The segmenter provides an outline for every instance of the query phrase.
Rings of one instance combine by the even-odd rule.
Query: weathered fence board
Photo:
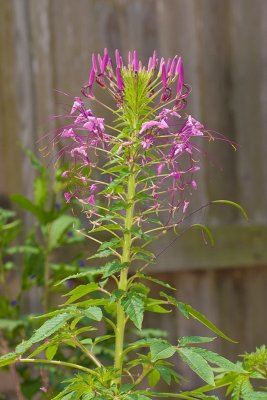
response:
[[[49,121],[49,116],[62,113],[71,106],[71,98],[56,91],[61,90],[72,96],[79,95],[80,86],[88,79],[91,53],[107,47],[112,51],[119,47],[124,55],[135,48],[145,60],[154,49],[166,57],[180,53],[185,63],[187,81],[193,89],[188,109],[209,128],[221,132],[241,145],[237,153],[225,143],[210,143],[204,148],[208,153],[198,177],[199,188],[192,203],[192,210],[216,198],[225,198],[240,202],[248,212],[251,221],[247,224],[235,209],[216,205],[203,210],[193,217],[193,221],[208,222],[215,234],[216,244],[214,248],[205,245],[198,231],[185,232],[189,223],[185,223],[180,236],[159,258],[154,270],[176,286],[179,298],[191,303],[205,313],[224,330],[241,344],[233,345],[220,340],[216,346],[229,357],[252,349],[265,341],[266,317],[265,313],[267,274],[267,209],[266,205],[267,191],[267,135],[267,60],[266,33],[267,2],[262,0],[90,0],[0,0],[0,87],[0,196],[5,196],[15,191],[23,191],[30,196],[32,189],[33,170],[15,145],[18,140],[25,146],[36,150],[43,145],[37,141],[56,126],[56,121]],[[175,320],[165,316],[145,322],[167,327],[174,341],[177,335],[200,333],[198,325],[185,321],[178,313]],[[167,234],[161,241],[158,251],[164,250],[175,237]],[[99,114],[99,106],[94,108]]]

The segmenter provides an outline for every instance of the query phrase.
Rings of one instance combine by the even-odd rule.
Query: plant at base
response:
[[[155,397],[174,397],[184,399],[217,399],[203,391],[196,394],[179,391],[175,394],[154,392],[152,388],[161,380],[169,384],[173,381],[179,383],[179,376],[168,359],[176,354],[212,388],[216,388],[216,374],[218,369],[229,372],[241,372],[242,368],[215,353],[199,347],[202,343],[213,341],[215,337],[181,337],[175,345],[160,337],[146,337],[127,343],[126,326],[134,326],[141,331],[145,312],[167,313],[177,308],[184,317],[196,319],[216,334],[226,339],[231,340],[203,315],[190,306],[170,295],[171,286],[146,274],[145,269],[157,259],[149,245],[169,229],[178,229],[190,211],[190,199],[197,186],[194,176],[200,168],[198,161],[201,155],[201,149],[194,139],[203,138],[227,141],[224,137],[206,130],[202,124],[189,115],[183,114],[190,88],[184,84],[183,62],[178,55],[167,61],[157,59],[156,52],[150,58],[147,66],[143,66],[136,52],[130,53],[126,65],[117,50],[114,63],[105,49],[103,57],[93,55],[89,81],[82,89],[85,100],[76,96],[69,114],[65,115],[66,124],[58,130],[50,144],[59,147],[58,158],[71,160],[71,167],[62,173],[70,188],[63,194],[68,203],[74,200],[80,203],[89,225],[80,232],[98,245],[96,252],[88,258],[95,266],[85,271],[69,276],[60,282],[88,277],[89,283],[79,284],[66,294],[68,300],[58,309],[41,316],[47,319],[30,339],[20,344],[13,353],[8,354],[0,359],[0,365],[12,363],[39,363],[68,367],[76,373],[65,384],[65,388],[53,397],[54,400],[119,399],[145,400]],[[57,356],[57,348],[64,343],[78,349],[90,360],[91,366],[59,360]],[[99,103],[110,112],[112,121],[108,123],[86,106],[86,101]],[[116,105],[114,109],[100,102],[97,94],[97,86],[108,91],[114,100]],[[157,298],[151,298],[147,284],[151,281],[161,286],[168,292],[160,292]],[[99,342],[105,343],[113,362],[97,354]],[[103,323],[111,330],[110,334],[101,335]],[[142,392],[140,384],[147,381],[150,388]],[[201,224],[196,224],[203,230],[210,236],[209,230]],[[233,203],[227,202],[235,205],[245,214],[241,207]],[[41,359],[34,357],[42,353]]]
[[[49,175],[48,170],[28,148],[25,152],[36,172],[34,183],[34,193],[33,200],[19,194],[12,195],[11,199],[31,215],[31,223],[25,224],[18,220],[14,220],[15,213],[13,211],[0,209],[0,291],[2,295],[0,301],[0,355],[6,353],[9,348],[13,348],[24,338],[30,335],[32,331],[40,326],[40,322],[29,316],[25,315],[25,299],[32,287],[37,287],[39,292],[35,294],[35,312],[38,307],[47,313],[55,301],[53,297],[65,288],[53,287],[53,281],[64,278],[71,273],[77,273],[83,270],[86,262],[83,258],[84,250],[82,246],[85,238],[77,233],[75,229],[79,227],[79,220],[71,214],[70,207],[64,200],[60,199],[60,192],[65,186],[59,170],[53,180]],[[19,399],[30,398],[43,387],[50,388],[55,387],[57,382],[63,379],[64,370],[52,368],[48,366],[42,368],[40,377],[40,368],[28,365],[19,367],[15,376],[15,365],[11,365],[11,373],[16,379],[16,394]],[[19,287],[14,295],[9,286],[10,270],[16,272],[17,277],[16,282]],[[14,239],[20,231],[24,231],[24,238],[19,237],[14,244]],[[77,352],[73,350],[68,356],[74,359]],[[66,287],[72,286],[72,281],[66,281]],[[63,350],[60,354],[61,360],[65,358]],[[75,244],[75,254],[72,248]],[[68,259],[65,257],[68,252]]]

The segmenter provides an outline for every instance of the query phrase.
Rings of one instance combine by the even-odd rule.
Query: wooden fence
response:
[[[142,58],[147,59],[153,50],[166,57],[179,53],[183,56],[186,70],[186,80],[193,88],[190,103],[190,111],[209,128],[223,133],[241,145],[237,153],[225,144],[213,144],[208,148],[209,156],[203,164],[199,177],[199,187],[195,204],[205,204],[208,200],[224,198],[239,202],[246,210],[250,218],[249,223],[245,222],[240,214],[230,207],[214,206],[196,216],[202,221],[207,222],[213,231],[216,241],[215,247],[206,246],[197,232],[185,233],[159,259],[154,271],[176,286],[178,295],[208,315],[220,328],[239,341],[236,346],[221,340],[214,346],[224,354],[233,358],[238,354],[266,342],[267,258],[267,206],[267,156],[267,50],[266,45],[267,23],[267,2],[262,0],[32,0],[0,0],[0,88],[0,195],[3,202],[7,195],[16,191],[31,195],[33,171],[17,145],[18,142],[37,151],[39,146],[38,141],[51,127],[48,116],[60,113],[66,106],[66,99],[53,89],[62,90],[72,96],[79,95],[80,86],[88,79],[91,52],[108,47],[111,52],[118,47],[124,55],[129,50],[137,49]],[[154,322],[170,329],[171,337],[205,331],[178,316],[175,320],[165,316]],[[161,244],[162,248],[173,239],[169,235]]]

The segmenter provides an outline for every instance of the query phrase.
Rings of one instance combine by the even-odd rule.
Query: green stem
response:
[[[48,256],[46,253],[45,258],[46,256],[44,267],[44,280],[43,299],[43,307],[44,313],[47,313],[49,305],[48,306],[49,292],[49,267]]]
[[[89,373],[93,375],[98,376],[98,374],[94,371],[90,369],[73,363],[69,363],[67,362],[54,360],[38,359],[25,359],[21,358],[17,360],[17,362],[28,363],[38,363],[55,365],[64,366],[71,368],[78,369],[87,373]]]
[[[49,289],[50,269],[50,251],[49,247],[50,235],[51,224],[50,226],[49,224],[47,233],[45,235],[44,258],[45,256],[44,265],[44,273],[43,277],[44,281],[43,290],[43,296],[42,300],[43,306],[43,312],[47,314],[49,307]]]
[[[134,387],[138,386],[149,373],[151,371],[152,367],[153,366],[147,366],[145,369],[145,366],[142,373],[136,381],[135,380]]]
[[[102,367],[102,365],[100,361],[96,358],[92,352],[88,350],[85,346],[76,339],[75,338],[74,342],[80,349],[85,354],[95,363],[97,367]]]
[[[123,244],[122,255],[121,259],[122,263],[130,263],[130,257],[132,238],[131,230],[133,226],[134,222],[134,200],[136,188],[136,178],[135,169],[130,155],[129,168],[133,173],[129,176],[126,198],[128,204],[130,204],[126,211],[124,227],[125,231],[123,239]],[[118,378],[116,379],[116,383],[119,384],[121,383],[121,376],[123,364],[123,358],[124,336],[125,328],[127,320],[122,306],[118,301],[117,308],[117,320],[115,344],[115,355],[114,366],[118,373]],[[127,290],[128,282],[128,269],[130,268],[126,268],[121,271],[119,280],[118,289],[125,291]],[[133,128],[132,139],[135,140],[138,134],[137,125],[137,121],[138,119],[137,116],[133,124]]]
[[[133,221],[134,207],[133,199],[135,195],[135,189],[136,185],[134,172],[129,178],[128,185],[127,201],[131,204],[129,208],[128,207],[126,211],[125,222],[125,233],[123,239],[122,263],[127,263],[130,261],[131,239],[132,241],[131,229],[133,225]],[[119,374],[119,378],[116,380],[119,385],[121,381],[121,376],[123,360],[122,354],[123,352],[124,335],[126,322],[126,317],[122,306],[119,302],[117,305],[117,326],[116,330],[115,353],[115,361],[114,366]],[[121,271],[118,287],[121,290],[126,291],[128,283],[128,268],[126,268]]]

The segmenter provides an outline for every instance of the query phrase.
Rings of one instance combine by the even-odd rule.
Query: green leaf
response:
[[[65,395],[60,399],[64,400],[78,400],[79,396],[78,398],[76,392],[73,391]]]
[[[105,231],[106,233],[107,229],[113,231],[117,230],[121,230],[121,225],[119,224],[108,224],[103,227],[101,226],[93,229],[92,232],[98,232]]]
[[[164,287],[172,290],[176,290],[177,289],[173,287],[167,283],[160,280],[152,277],[146,274],[139,272],[138,271],[136,275],[141,279],[145,279],[155,283]]]
[[[0,319],[0,330],[5,330],[12,331],[18,327],[24,325],[24,322],[20,320],[2,319]]]
[[[20,245],[16,246],[13,246],[8,249],[7,249],[6,253],[10,255],[13,255],[18,253],[25,254],[27,253],[32,254],[37,254],[41,251],[39,249],[34,246],[28,245]]]
[[[104,242],[100,245],[98,250],[100,250],[101,251],[106,249],[110,247],[117,247],[121,241],[121,239],[117,238],[113,238],[109,241],[106,241]]]
[[[141,330],[143,320],[144,308],[144,302],[141,297],[136,294],[132,294],[130,291],[121,301],[124,311],[138,329]]]
[[[212,369],[204,358],[200,355],[194,352],[193,349],[185,348],[179,348],[178,352],[183,361],[201,378],[206,382],[211,385],[214,385],[214,376],[213,371]]]
[[[175,306],[176,306],[183,316],[184,316],[188,319],[190,316],[190,315],[187,309],[187,305],[181,302],[180,302],[173,297],[166,294],[167,293],[161,292],[160,293],[161,296],[166,298],[169,302],[171,304]]]
[[[35,170],[36,169],[40,174],[47,174],[47,169],[38,158],[31,149],[25,148],[22,146],[23,151],[25,152],[31,163],[31,164]]]
[[[82,398],[82,400],[91,400],[96,396],[94,394],[86,393],[88,394],[84,394]]]
[[[168,295],[163,292],[160,292],[161,296],[165,297],[172,304],[177,307],[182,314],[187,318],[191,317],[195,319],[204,325],[212,331],[221,337],[233,343],[238,343],[227,336],[212,323],[209,319],[189,305],[181,302],[177,300],[173,297]]]
[[[239,365],[232,362],[212,351],[196,347],[192,347],[191,350],[196,353],[200,355],[208,361],[209,363],[214,364],[228,371],[231,371],[241,373],[245,373],[246,371]]]
[[[233,206],[240,210],[240,211],[246,220],[248,220],[248,216],[246,212],[245,211],[242,206],[235,202],[227,200],[214,200],[210,203],[217,203],[228,204]]]
[[[117,201],[113,203],[109,209],[111,212],[124,210],[130,207],[130,204],[125,201]]]
[[[172,356],[176,351],[176,347],[171,345],[167,341],[163,340],[157,339],[150,345],[151,357],[152,362],[154,362],[161,359],[166,359]]]
[[[33,344],[41,341],[45,339],[53,334],[62,328],[69,319],[73,317],[73,313],[63,313],[53,317],[47,321],[38,329],[36,331],[32,337],[27,341],[28,343]]]
[[[77,310],[76,306],[72,306],[62,309],[58,309],[44,314],[31,316],[31,319],[39,319],[53,317],[60,314],[64,313],[69,312],[73,314],[75,314],[76,309]]]
[[[183,304],[191,317],[192,317],[200,322],[212,331],[217,334],[221,337],[233,343],[238,343],[227,336],[220,330],[207,318],[202,314],[194,309],[192,306],[185,304]]]
[[[46,357],[48,360],[52,360],[54,357],[58,349],[58,345],[51,345],[53,346],[49,346],[46,350],[45,355],[46,353]]]
[[[158,382],[160,378],[160,374],[158,370],[157,369],[153,369],[148,375],[148,381],[151,388],[153,388]]]
[[[98,284],[96,283],[91,283],[84,285],[80,285],[75,288],[68,293],[63,296],[70,296],[70,297],[65,303],[65,304],[69,304],[72,303],[78,299],[90,293],[98,290],[99,288]]]
[[[145,310],[150,312],[159,313],[170,313],[172,310],[167,309],[158,304],[152,304],[154,303],[148,304],[150,303],[146,304],[145,305]]]
[[[104,278],[106,278],[122,270],[123,269],[128,267],[128,263],[121,263],[119,260],[115,259],[107,263],[102,267],[103,277]]]
[[[40,176],[37,176],[34,180],[34,200],[36,205],[42,207],[43,207],[47,199],[48,195],[48,181],[45,174]]]
[[[2,367],[6,365],[8,365],[15,361],[18,357],[18,354],[13,352],[11,353],[9,353],[4,355],[0,357],[0,367]]]
[[[166,383],[169,385],[170,385],[172,380],[174,380],[177,384],[182,378],[182,376],[180,375],[175,371],[168,367],[164,365],[158,364],[156,364],[155,367],[159,372],[161,377],[164,381]]]
[[[11,200],[17,204],[22,208],[28,211],[36,217],[41,223],[45,223],[47,220],[47,215],[45,211],[43,211],[43,209],[37,206],[27,198],[19,194],[15,194],[10,196]]]
[[[178,343],[179,346],[186,346],[190,344],[206,343],[214,341],[217,338],[215,337],[211,337],[193,336],[186,336],[179,338]]]
[[[99,336],[95,338],[94,343],[95,344],[97,344],[104,341],[108,340],[115,337],[113,336],[115,335],[102,335],[104,336]]]
[[[102,311],[100,307],[92,306],[82,311],[82,315],[83,314],[87,317],[93,320],[97,321],[101,321],[101,320],[103,316]]]
[[[149,338],[161,338],[166,337],[168,336],[168,332],[164,330],[160,329],[146,328],[148,329],[142,329],[141,333],[139,330],[134,330],[134,334],[140,336],[138,337]]]
[[[21,343],[16,346],[15,351],[16,353],[20,355],[27,351],[32,345],[32,344],[29,340],[25,341],[23,340]]]
[[[78,279],[89,276],[100,275],[102,274],[102,267],[98,268],[94,268],[90,270],[85,271],[71,275],[68,276],[63,279],[55,284],[54,286],[58,286],[69,280],[76,279]]]
[[[77,221],[77,219],[72,217],[73,216],[65,215],[61,215],[61,216],[51,223],[51,225],[49,235],[49,246],[50,250],[51,250],[57,247],[60,243],[60,241],[68,229],[74,225]]]
[[[114,251],[111,249],[106,249],[101,251],[100,251],[96,253],[92,256],[87,259],[101,258],[104,258],[114,254]]]
[[[148,397],[144,395],[137,393],[131,393],[133,394],[129,394],[127,397],[127,400],[129,399],[130,400],[151,400],[151,397]]]

